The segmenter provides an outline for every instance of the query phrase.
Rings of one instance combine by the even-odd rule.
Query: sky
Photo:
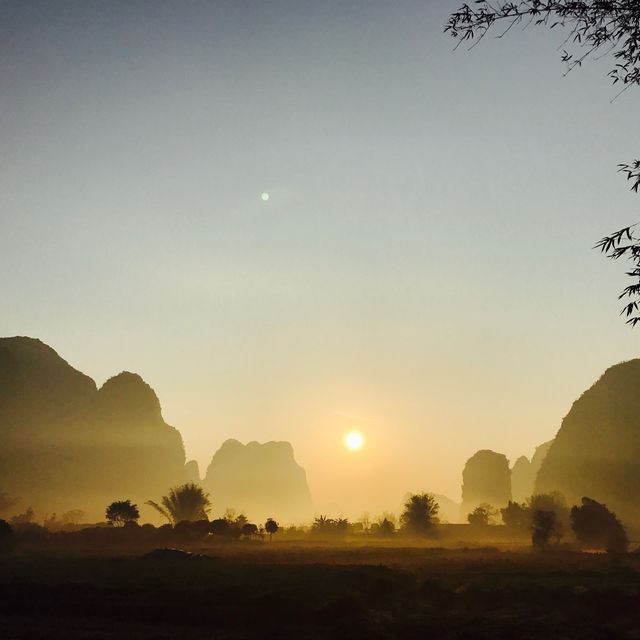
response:
[[[350,1],[44,1],[0,1],[0,334],[38,337],[99,384],[122,370],[139,372],[159,395],[165,419],[182,432],[188,457],[198,459],[202,472],[223,440],[289,440],[306,472],[317,511],[349,516],[397,509],[407,491],[427,490],[459,500],[462,466],[477,449],[490,448],[513,460],[554,436],[574,400],[612,364],[638,356],[638,335],[618,317],[617,292],[626,284],[623,265],[607,261],[591,248],[601,236],[637,220],[639,202],[615,167],[639,156],[638,92],[619,96],[605,76],[613,61],[605,58],[564,75],[561,32],[512,29],[504,39],[487,38],[470,52],[442,34],[446,18],[460,3],[448,0]],[[341,435],[350,428],[362,431],[367,443],[358,453],[344,450]]]

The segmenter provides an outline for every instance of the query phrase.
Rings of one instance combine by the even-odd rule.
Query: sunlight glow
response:
[[[269,194],[270,193],[264,192],[261,195],[261,199],[266,202],[267,201],[268,201],[270,197]]]
[[[364,444],[364,437],[361,432],[357,431],[350,431],[345,434],[343,441],[344,445],[348,450],[355,451],[360,450]]]

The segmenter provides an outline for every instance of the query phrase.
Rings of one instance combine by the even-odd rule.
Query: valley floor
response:
[[[190,556],[144,555],[94,555],[29,551],[0,559],[0,636],[3,640],[41,638],[56,640],[93,638],[246,640],[253,639],[347,639],[438,638],[457,639],[536,638],[640,639],[640,557],[637,553],[621,558],[564,551],[542,554],[529,551],[500,551],[492,548],[458,550],[412,547],[303,546],[277,543],[257,546],[223,546]]]

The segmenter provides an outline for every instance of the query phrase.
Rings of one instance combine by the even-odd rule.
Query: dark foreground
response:
[[[459,550],[383,548],[272,548],[244,552],[210,549],[205,555],[188,558],[23,555],[0,560],[0,639],[22,638],[73,639],[85,638],[180,639],[380,638],[531,639],[543,638],[640,639],[640,560],[637,555],[619,559],[568,552],[547,555],[486,550]]]

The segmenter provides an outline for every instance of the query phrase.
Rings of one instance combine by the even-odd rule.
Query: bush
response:
[[[209,532],[215,537],[230,537],[232,530],[232,523],[225,518],[220,518],[212,520],[209,524]]]
[[[483,503],[474,509],[474,511],[468,514],[467,519],[470,525],[479,526],[485,526],[489,525],[494,516],[497,515],[497,510],[487,503]]]
[[[30,524],[33,522],[35,514],[33,508],[28,507],[24,513],[16,515],[12,517],[10,522],[13,527],[17,526]]]
[[[140,533],[141,537],[145,540],[153,540],[157,534],[157,530],[155,526],[151,524],[147,523],[140,526]]]
[[[0,519],[0,554],[8,551],[12,548],[13,538],[14,537],[13,530],[10,524],[4,520]]]
[[[569,524],[569,509],[567,506],[566,500],[562,493],[555,491],[543,494],[535,494],[530,497],[527,502],[527,506],[533,518],[533,512],[538,511],[552,512],[556,514],[556,519],[560,527]]]
[[[628,540],[625,529],[614,513],[609,510],[605,505],[587,497],[582,497],[582,507],[574,506],[571,510],[571,525],[578,541],[582,546],[605,549],[610,553],[626,553],[628,546]]]
[[[529,528],[531,524],[531,511],[527,506],[510,500],[505,508],[500,509],[500,512],[504,525],[513,530],[525,530]]]
[[[381,537],[392,537],[395,533],[395,525],[393,521],[386,517],[384,517],[380,522],[376,523],[377,527],[376,534]]]
[[[173,529],[175,536],[184,542],[199,542],[208,536],[210,531],[210,522],[207,520],[192,521],[184,520],[175,525]]]
[[[311,533],[318,536],[329,537],[343,537],[349,532],[350,524],[348,520],[344,518],[339,518],[335,519],[322,515],[314,519],[311,528]]]

